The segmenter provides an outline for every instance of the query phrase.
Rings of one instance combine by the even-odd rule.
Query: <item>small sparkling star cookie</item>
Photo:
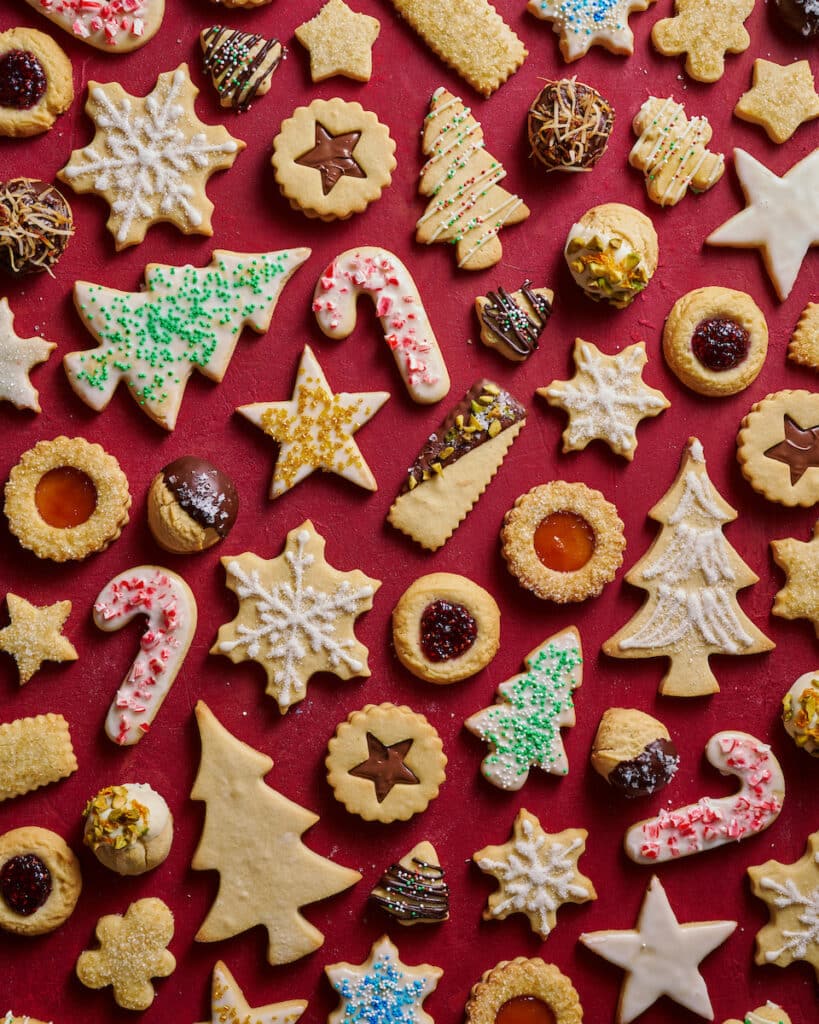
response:
[[[819,607],[816,600],[816,581],[819,576],[819,521],[816,522],[810,542],[802,542],[790,537],[770,542],[774,561],[786,574],[786,585],[776,593],[772,610],[773,614],[789,620],[805,618],[811,621],[819,639]]]
[[[592,45],[599,45],[613,53],[629,55],[633,52],[634,37],[627,21],[631,13],[646,10],[654,0],[529,0],[527,10],[540,19],[552,22],[553,31],[560,36],[560,49],[566,63],[573,62],[586,54]]]
[[[750,37],[743,23],[751,14],[756,0],[675,0],[675,16],[657,21],[653,27],[651,36],[655,49],[660,53],[668,56],[687,55],[685,69],[689,76],[700,82],[711,83],[721,78],[724,72],[724,60],[726,52],[734,54],[744,52],[750,44]]]
[[[546,963],[540,958],[527,959],[519,957],[511,961],[501,961],[492,969],[484,973],[480,981],[473,987],[465,1008],[466,1024],[500,1024],[508,1015],[513,1022],[520,1013],[523,1019],[542,1020],[562,1024],[582,1024],[583,1012],[577,992],[569,979],[555,965]]]
[[[759,58],[754,61],[752,88],[742,95],[734,109],[734,115],[743,120],[762,126],[771,140],[779,144],[784,143],[794,134],[800,125],[819,116],[819,101],[810,64],[807,60],[797,61],[787,65],[781,65]]]
[[[61,926],[73,912],[81,893],[82,881],[79,862],[70,848],[58,834],[45,828],[30,826],[11,830],[0,836],[0,928],[17,935],[30,936],[45,934]]]
[[[74,98],[71,62],[66,54],[51,37],[35,29],[16,27],[0,33],[0,137],[30,137],[47,131],[52,128],[57,117],[69,108]]]
[[[328,0],[315,16],[295,29],[295,37],[310,54],[310,73],[313,82],[319,82],[338,74],[362,82],[370,81],[372,72],[372,48],[380,32],[380,23],[376,18],[355,12],[342,0]]]
[[[515,819],[511,838],[501,846],[487,846],[473,854],[472,859],[481,871],[494,877],[499,883],[498,889],[490,895],[483,916],[484,920],[502,920],[515,913],[523,913],[528,919],[532,929],[544,942],[555,927],[557,910],[565,903],[581,904],[596,899],[597,895],[591,880],[578,871],[578,859],[585,851],[586,829],[569,828],[554,834],[546,833],[535,815],[522,808]]]
[[[64,662],[77,660],[78,656],[76,649],[62,633],[62,628],[72,609],[72,601],[61,601],[49,606],[39,607],[12,593],[8,593],[6,597],[9,611],[10,623],[0,631],[0,649],[13,656],[17,664],[20,685],[26,684],[39,669],[44,661]]]
[[[33,367],[48,360],[50,353],[58,346],[39,337],[21,338],[14,332],[14,315],[11,310],[7,298],[1,298],[0,303],[0,401],[10,401],[17,409],[29,409],[37,413],[41,411],[38,391],[30,382],[29,375]]]
[[[212,1020],[203,1024],[258,1024],[294,1024],[301,1016],[308,1005],[306,1000],[292,1000],[255,1007],[250,1007],[240,987],[224,962],[219,959],[213,967],[211,994]]]
[[[787,353],[788,359],[799,364],[819,371],[819,303],[810,302],[805,308],[802,313],[789,343]]]
[[[791,507],[796,506],[809,507],[819,502],[819,394],[804,390],[787,390],[770,394],[754,405],[743,421],[737,439],[737,458],[744,476],[755,490],[769,500]]]

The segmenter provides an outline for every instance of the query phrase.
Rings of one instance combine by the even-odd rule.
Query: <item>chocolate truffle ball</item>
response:
[[[232,479],[208,461],[194,456],[185,456],[167,465],[153,480],[148,497],[148,522],[154,538],[161,547],[173,553],[193,553],[207,549],[226,537],[235,523],[238,512],[238,495]]]
[[[805,38],[812,38],[819,35],[819,3],[815,0],[776,0],[776,7],[779,18],[782,22]]]
[[[70,206],[60,191],[50,184],[37,179],[19,177],[0,183],[0,268],[15,275],[23,275],[51,269],[61,257],[73,233],[73,220]]]
[[[673,777],[679,765],[679,757],[666,727],[653,717],[635,709],[611,708],[603,714],[593,744],[591,758],[592,765],[613,787],[628,797],[649,796],[665,786]]]
[[[593,88],[572,78],[547,82],[530,107],[527,120],[528,136],[532,153],[548,171],[590,171],[605,152],[614,122],[614,108]]]

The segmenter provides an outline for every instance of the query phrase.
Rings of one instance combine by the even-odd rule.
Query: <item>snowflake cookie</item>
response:
[[[645,11],[654,0],[529,0],[527,10],[540,19],[552,22],[553,31],[560,35],[560,49],[566,63],[575,61],[586,54],[592,45],[599,45],[613,53],[629,55],[633,52],[634,37],[628,22],[629,15],[633,12]]]
[[[791,864],[783,864],[775,860],[770,860],[761,865],[748,868],[753,893],[767,904],[770,912],[770,922],[757,933],[756,964],[773,963],[783,968],[797,960],[803,960],[811,964],[819,977],[819,830],[808,837],[806,850],[802,857]]]
[[[117,251],[142,242],[150,225],[167,220],[186,234],[212,235],[211,216],[213,207],[204,190],[208,179],[215,171],[230,168],[246,143],[231,136],[223,126],[206,125],[197,118],[193,103],[199,91],[192,82],[185,62],[176,69],[160,74],[153,90],[145,98],[128,94],[119,83],[90,82],[86,112],[98,129],[90,145],[75,151],[57,176],[79,193],[96,192],[112,207],[107,226],[115,239]]]
[[[401,962],[397,948],[385,934],[372,945],[369,958],[359,965],[343,962],[325,966],[325,972],[331,984],[340,997],[340,1005],[328,1016],[328,1024],[347,1024],[356,1020],[370,1024],[433,1024],[433,1020],[422,1008],[423,1000],[434,991],[443,972],[440,968],[427,964],[409,966]]]
[[[58,346],[39,337],[23,338],[17,335],[14,329],[14,315],[11,310],[7,298],[1,298],[0,303],[0,402],[9,401],[18,409],[28,409],[38,413],[41,411],[38,392],[30,382],[29,375],[33,367],[48,360],[50,353]]]
[[[515,912],[527,915],[533,931],[545,941],[555,926],[557,910],[565,903],[584,903],[598,898],[592,882],[578,871],[577,862],[585,850],[586,829],[570,828],[556,834],[546,833],[535,815],[522,808],[514,821],[512,838],[501,846],[487,846],[473,854],[472,859],[480,869],[498,880],[499,888],[491,894],[483,914],[485,920],[502,920]]]
[[[563,409],[570,417],[563,435],[563,452],[582,450],[594,439],[601,439],[616,453],[631,461],[637,446],[636,428],[642,419],[657,416],[670,405],[663,393],[645,384],[642,379],[642,372],[647,360],[644,341],[631,345],[615,355],[606,355],[593,344],[577,337],[574,350],[575,377],[567,381],[556,380],[537,391],[549,404]]]
[[[317,672],[330,672],[345,680],[357,676],[369,676],[368,649],[355,638],[353,625],[358,616],[372,607],[373,596],[382,583],[357,570],[342,572],[329,565],[324,558],[325,541],[308,520],[288,534],[283,554],[267,561],[250,552],[221,559],[227,575],[227,585],[239,598],[240,606],[236,619],[222,626],[210,653],[227,655],[234,663],[255,660],[267,671],[267,693],[276,698],[282,714],[305,697],[308,679]]]

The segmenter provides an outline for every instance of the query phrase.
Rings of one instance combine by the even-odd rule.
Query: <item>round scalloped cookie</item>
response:
[[[577,992],[569,979],[553,964],[547,964],[541,959],[519,957],[511,961],[502,961],[484,973],[481,979],[472,989],[465,1010],[467,1024],[515,1024],[519,1021],[541,1022],[552,1021],[556,1024],[582,1024],[583,1013]]]
[[[770,394],[754,405],[743,420],[737,438],[737,458],[743,475],[755,490],[768,500],[790,507],[796,506],[809,507],[819,502],[819,393],[803,390],[786,390]]]
[[[0,928],[15,934],[29,936],[45,934],[54,930],[64,923],[74,910],[82,888],[79,861],[62,838],[50,830],[34,826],[12,829],[0,837]]]
[[[19,27],[0,33],[0,136],[27,137],[48,131],[53,125],[57,116],[67,110],[74,98],[71,61],[59,45],[46,34],[34,29]]]

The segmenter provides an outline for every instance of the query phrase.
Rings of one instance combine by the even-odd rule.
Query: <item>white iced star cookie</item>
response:
[[[359,965],[343,962],[325,966],[325,973],[341,1000],[339,1006],[328,1016],[328,1024],[344,1024],[349,1021],[365,1021],[369,1024],[392,1024],[400,1020],[402,1024],[433,1024],[433,1019],[422,1008],[423,1000],[434,991],[443,972],[440,968],[427,964],[409,966],[402,963],[396,947],[385,934],[373,944],[368,960]]]
[[[647,888],[636,927],[630,930],[608,930],[581,934],[580,941],[588,948],[610,962],[625,969],[627,974],[621,990],[617,1018],[618,1024],[628,1024],[664,995],[702,1017],[713,1021],[713,1011],[705,982],[698,969],[699,963],[730,936],[738,925],[733,921],[711,921],[680,924],[658,879],[655,875]]]
[[[14,316],[6,298],[1,298],[0,303],[0,401],[10,401],[17,409],[29,409],[37,413],[41,411],[38,392],[30,382],[29,373],[34,366],[46,361],[56,345],[38,337],[22,338],[14,332]]]
[[[748,205],[709,235],[705,242],[710,245],[760,249],[780,301],[786,300],[792,289],[808,249],[819,244],[819,147],[796,164],[782,178],[776,175],[745,151],[734,149],[735,168]]]
[[[644,341],[631,345],[615,355],[606,355],[593,344],[577,337],[574,350],[575,376],[569,381],[556,380],[536,392],[552,405],[563,409],[570,417],[563,435],[563,452],[582,450],[594,439],[601,439],[616,453],[631,461],[637,446],[636,428],[642,419],[658,415],[671,404],[660,391],[645,384],[642,379],[642,372],[647,360]]]
[[[633,52],[633,34],[628,23],[629,15],[633,12],[645,11],[654,0],[529,0],[527,10],[538,18],[552,22],[553,31],[560,35],[560,49],[566,62],[572,62],[585,55],[592,45],[599,45],[614,53],[629,55]]]
[[[213,970],[211,996],[211,1020],[202,1024],[232,1024],[232,1022],[247,1024],[294,1024],[301,1016],[308,1005],[306,1000],[293,1000],[256,1007],[250,1007],[241,989],[224,962],[220,960],[215,963]]]

